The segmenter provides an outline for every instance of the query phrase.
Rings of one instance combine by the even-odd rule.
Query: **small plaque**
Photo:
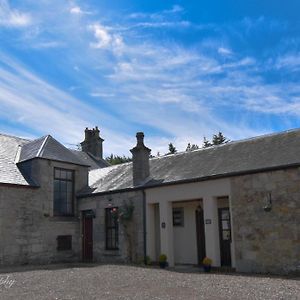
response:
[[[162,222],[161,225],[162,228],[166,228],[166,223],[164,222]]]
[[[205,224],[211,224],[211,219],[206,219],[205,222]]]

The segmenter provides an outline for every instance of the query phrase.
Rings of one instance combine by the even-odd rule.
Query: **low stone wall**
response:
[[[300,273],[300,168],[293,168],[284,170],[235,177],[231,179],[231,201],[234,239],[235,241],[236,267],[237,271],[248,272],[288,274],[291,273]],[[272,202],[271,211],[265,211],[264,208],[267,204],[270,192]]]

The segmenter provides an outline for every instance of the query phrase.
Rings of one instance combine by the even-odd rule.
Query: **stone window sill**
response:
[[[77,222],[75,223],[79,222],[79,218],[78,217],[70,216],[53,216],[48,218],[50,221],[57,222]]]

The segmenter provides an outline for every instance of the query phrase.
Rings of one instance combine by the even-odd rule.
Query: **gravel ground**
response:
[[[120,265],[79,265],[65,266],[50,266],[46,269],[35,267],[5,270],[0,271],[0,299],[28,300],[59,299],[99,299],[103,300],[110,299],[161,299],[165,300],[172,299],[209,299],[236,299],[240,300],[245,299],[289,299],[300,299],[300,281],[296,279],[290,279],[277,277],[255,276],[249,276],[238,274],[221,274],[193,272],[189,273],[170,270],[163,270],[156,268],[150,268]]]

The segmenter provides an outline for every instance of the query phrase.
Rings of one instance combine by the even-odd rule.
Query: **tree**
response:
[[[202,147],[205,148],[212,146],[211,142],[209,142],[206,138],[205,136],[203,139],[203,143]]]
[[[192,144],[192,146],[189,142],[186,149],[186,151],[191,151],[199,149],[199,146],[196,144]]]
[[[132,160],[132,158],[130,157],[126,157],[125,155],[121,156],[111,154],[110,156],[105,158],[105,159],[109,164],[113,165],[120,164],[128,162],[131,162]]]
[[[167,154],[175,154],[177,151],[176,147],[171,143],[169,143],[168,147],[169,145],[169,153]]]
[[[217,145],[224,144],[228,143],[230,140],[225,137],[222,132],[218,132],[218,134],[213,135],[212,141],[213,145]]]
[[[225,144],[229,142],[230,140],[225,137],[222,132],[218,132],[218,134],[214,134],[211,142],[204,137],[203,142],[203,146],[201,147],[206,148],[212,146],[220,145],[221,144]]]

